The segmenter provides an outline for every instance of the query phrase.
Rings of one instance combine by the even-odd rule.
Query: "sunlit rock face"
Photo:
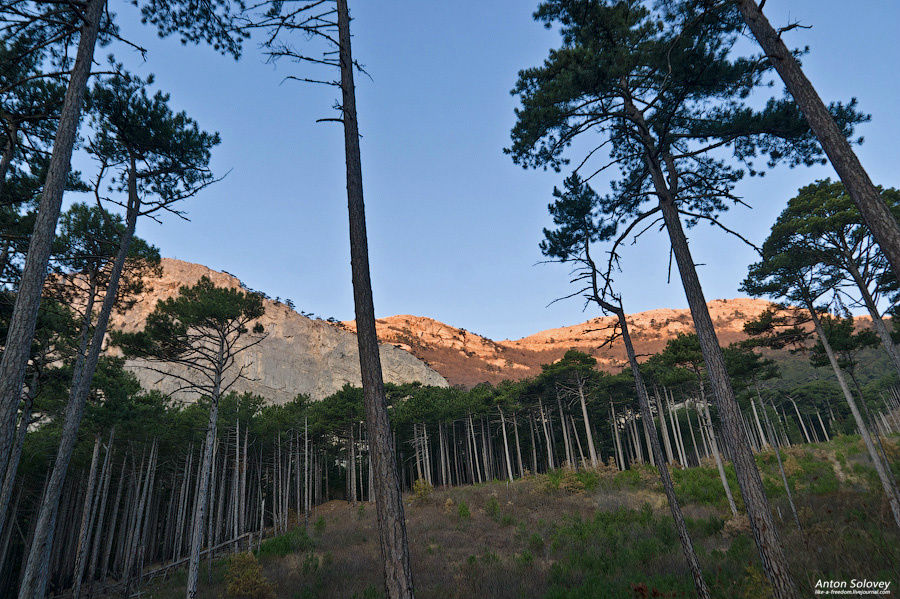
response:
[[[540,373],[542,364],[552,363],[559,359],[571,348],[593,355],[597,359],[599,368],[609,372],[617,372],[627,364],[627,358],[621,342],[606,343],[615,323],[615,317],[599,317],[580,324],[547,330],[519,339],[494,341],[483,336],[422,316],[399,315],[377,320],[379,341],[396,345],[425,361],[447,379],[450,384],[470,387],[483,382],[497,383],[503,380],[518,380]],[[645,357],[662,350],[667,342],[681,333],[694,333],[693,321],[689,310],[665,308],[627,315],[627,319],[637,354]],[[722,346],[746,338],[743,330],[744,323],[755,318],[771,305],[769,301],[747,298],[710,301],[708,306]],[[344,324],[354,330],[354,322]]]
[[[356,334],[339,325],[304,317],[282,303],[265,299],[266,312],[259,322],[263,325],[266,336],[260,343],[239,355],[234,368],[245,367],[244,373],[247,379],[236,382],[232,390],[239,392],[249,391],[262,396],[269,402],[279,404],[291,400],[299,394],[305,394],[314,399],[322,399],[349,383],[359,386],[361,382]],[[236,277],[195,264],[172,259],[163,259],[163,272],[161,277],[146,280],[145,291],[133,308],[113,318],[112,327],[129,331],[140,330],[158,300],[177,295],[180,286],[195,284],[203,275],[207,276],[218,286],[237,288],[241,283]],[[395,383],[420,382],[427,385],[448,386],[445,378],[422,361],[406,351],[385,343],[381,348],[381,358],[385,381]],[[184,384],[174,377],[161,374],[150,369],[149,364],[141,360],[129,360],[125,366],[136,374],[144,388],[160,390],[179,401],[196,400],[195,393],[176,390]],[[156,363],[152,366],[178,375],[189,376],[184,368]]]

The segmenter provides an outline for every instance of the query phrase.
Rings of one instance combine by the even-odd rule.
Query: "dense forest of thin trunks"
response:
[[[88,597],[102,591],[126,592],[186,564],[189,550],[190,526],[194,518],[203,445],[195,433],[173,438],[170,431],[140,439],[118,440],[114,427],[82,442],[82,464],[66,478],[50,557],[48,591]],[[372,501],[372,482],[364,421],[351,416],[340,422],[323,420],[334,409],[360,413],[361,391],[349,387],[321,402],[309,403],[304,397],[284,406],[261,408],[260,397],[230,395],[222,404],[234,414],[220,426],[212,457],[212,481],[206,513],[203,559],[256,546],[264,537],[308,524],[317,505],[335,499],[357,502]],[[521,396],[517,411],[503,411],[500,390],[484,387],[468,392],[411,385],[390,389],[395,419],[395,445],[403,488],[410,491],[418,480],[435,486],[476,484],[492,480],[514,479],[559,468],[592,468],[589,438],[603,467],[625,469],[652,462],[649,441],[633,402],[611,399],[592,421],[585,419],[578,402]],[[655,429],[662,442],[667,462],[677,468],[729,459],[702,399],[657,386],[652,391]],[[754,450],[825,441],[847,429],[848,423],[832,410],[802,413],[791,402],[777,407],[758,396],[751,400],[745,418],[745,431]],[[31,467],[3,491],[12,490],[10,517],[0,548],[2,594],[12,593],[22,575],[22,564],[45,480],[40,477],[41,468]],[[877,436],[900,432],[900,393],[893,388],[869,414],[871,429]],[[148,430],[157,425],[178,427],[178,422],[205,410],[199,405],[180,410],[171,407],[162,422],[144,423]],[[436,410],[431,416],[410,420],[411,413],[428,403]],[[443,419],[434,415],[453,407],[464,411]],[[460,403],[463,398],[481,405]]]

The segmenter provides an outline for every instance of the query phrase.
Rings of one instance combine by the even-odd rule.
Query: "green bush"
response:
[[[303,551],[308,551],[314,547],[314,543],[303,529],[297,528],[281,535],[266,540],[261,543],[257,553],[260,557],[277,556],[282,556]]]
[[[458,507],[458,516],[460,520],[467,520],[471,518],[471,514],[470,510],[468,506],[464,501],[460,501]]]
[[[485,510],[489,517],[495,520],[498,520],[500,515],[500,507],[498,499],[496,496],[493,495],[489,497],[487,502],[485,506]]]
[[[325,530],[326,522],[324,516],[319,516],[319,517],[314,524],[314,530],[317,535],[321,535]]]
[[[427,480],[421,479],[416,479],[413,485],[413,493],[416,500],[423,501],[427,500],[431,495],[433,491],[433,487]]]
[[[230,559],[228,569],[226,573],[226,596],[244,599],[268,599],[275,596],[274,588],[263,575],[259,562],[252,552],[234,554]]]

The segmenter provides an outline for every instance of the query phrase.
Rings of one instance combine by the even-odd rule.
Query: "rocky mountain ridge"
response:
[[[608,342],[616,318],[599,317],[574,325],[545,330],[520,339],[494,340],[425,316],[398,315],[376,320],[386,382],[401,383],[417,381],[429,385],[472,387],[480,383],[523,379],[540,373],[541,365],[556,361],[571,348],[594,355],[601,369],[616,373],[628,363],[620,341]],[[265,299],[266,313],[261,320],[268,337],[241,356],[239,364],[247,364],[251,380],[239,382],[235,391],[253,391],[276,403],[283,403],[302,393],[319,400],[348,383],[359,385],[360,378],[354,321],[328,321],[308,318],[282,302]],[[241,280],[230,274],[179,260],[163,259],[163,276],[146,281],[146,292],[129,312],[115,315],[111,326],[130,331],[140,328],[158,300],[176,295],[180,285],[192,285],[204,275],[220,286],[241,287]],[[676,334],[694,332],[690,310],[663,308],[627,315],[636,351],[644,357],[660,351]],[[743,325],[773,304],[758,298],[716,299],[707,303],[722,346],[745,338]],[[131,360],[126,366],[136,373],[144,386],[170,393],[176,388],[176,381],[153,372],[141,360]],[[858,318],[860,326],[867,326],[867,318]]]
[[[577,349],[595,356],[600,368],[609,372],[618,372],[628,363],[621,341],[607,342],[616,320],[613,316],[595,318],[579,324],[547,330],[519,339],[495,341],[460,328],[454,327],[430,318],[410,315],[399,315],[377,320],[378,339],[416,355],[443,375],[451,384],[470,387],[483,382],[497,383],[503,380],[517,380],[539,374],[541,365],[557,361],[568,349]],[[681,333],[692,333],[694,329],[690,310],[664,308],[626,315],[637,354],[645,356],[661,351],[669,340]],[[763,299],[738,298],[710,300],[708,306],[722,346],[747,338],[742,329],[745,322],[756,317],[772,304]],[[353,321],[343,323],[349,330],[355,330]]]
[[[360,385],[359,359],[355,334],[327,322],[302,316],[283,303],[265,299],[265,315],[259,320],[267,336],[263,341],[238,356],[236,369],[246,364],[248,380],[239,381],[232,390],[239,392],[252,391],[275,403],[284,403],[303,393],[314,399],[321,399],[340,389],[346,383]],[[163,272],[161,277],[146,280],[144,292],[138,302],[127,312],[114,314],[110,327],[131,332],[141,328],[158,300],[175,296],[182,285],[194,285],[202,276],[207,276],[218,286],[237,288],[241,286],[240,280],[230,274],[216,271],[200,265],[172,259],[162,259]],[[380,349],[385,381],[402,383],[418,381],[428,385],[447,386],[447,382],[440,374],[406,351],[387,344]],[[136,374],[144,387],[172,394],[174,399],[191,401],[191,394],[184,392],[175,392],[180,385],[178,381],[149,369],[143,360],[128,360],[125,366]],[[172,366],[165,367],[181,375],[187,374]]]

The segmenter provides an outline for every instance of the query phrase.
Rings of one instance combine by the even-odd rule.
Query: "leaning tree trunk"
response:
[[[96,433],[87,488],[82,507],[82,515],[77,539],[73,589],[72,593],[73,599],[78,599],[80,595],[83,574],[88,547],[88,543],[92,526],[92,510],[94,506],[94,490],[97,478],[97,471],[101,441],[101,435]]]
[[[19,424],[16,430],[16,435],[12,449],[12,454],[7,463],[6,471],[0,491],[0,535],[4,534],[11,523],[9,516],[9,505],[14,485],[28,427],[31,422],[31,417],[34,397],[36,389],[34,384],[31,389],[26,393]],[[33,375],[33,381],[37,380],[37,371]]]
[[[774,29],[757,4],[756,0],[736,0],[745,22],[785,84],[823,148],[831,163],[889,261],[895,276],[900,278],[900,227],[869,177],[848,141],[803,71],[798,61],[783,42],[778,31]]]
[[[584,385],[579,380],[578,389],[580,402],[584,424],[586,438],[586,442],[588,446],[592,468],[598,468],[598,458],[594,442],[590,424],[584,391]]]
[[[94,373],[96,369],[111,313],[116,300],[120,278],[128,255],[135,228],[138,210],[130,209],[126,221],[126,226],[110,274],[105,296],[83,364],[73,375],[73,384],[65,411],[64,421],[60,444],[46,492],[42,500],[36,524],[35,532],[19,594],[19,599],[42,598],[47,580],[37,580],[39,570],[46,571],[41,562],[49,556],[53,543],[52,524],[56,518],[59,506],[59,501],[72,453],[77,440],[77,436]]]
[[[865,282],[858,268],[847,251],[843,251],[847,262],[848,270],[859,290],[865,306],[872,320],[873,326],[882,343],[882,345],[889,357],[897,373],[900,374],[900,354],[892,339],[889,331],[880,312],[877,307],[875,300]]]
[[[778,442],[776,439],[772,445],[775,452],[783,484],[795,523],[802,533],[802,528],[794,501],[792,492],[785,472]],[[757,388],[757,395],[760,402],[760,406],[763,411],[764,417],[771,429],[771,424],[768,413]],[[753,402],[752,396],[749,401]]]
[[[368,252],[359,139],[355,94],[348,5],[346,0],[337,0],[337,17],[339,33],[339,54],[341,77],[342,105],[351,250],[351,264],[360,364],[368,431],[371,447],[376,508],[387,595],[391,599],[411,599],[414,595],[405,518],[386,402],[375,322]]]
[[[702,290],[674,200],[668,192],[659,169],[654,168],[654,183],[660,193],[660,206],[686,294],[714,395],[716,399],[727,447],[731,450],[733,463],[752,529],[765,571],[772,585],[776,599],[792,599],[798,596],[776,528],[758,469],[744,433],[741,413],[726,370],[724,358]]]
[[[508,442],[507,433],[505,425],[506,422],[504,413],[498,405],[498,410],[500,414],[501,418],[502,437],[503,437],[505,461],[506,466],[507,476],[511,483],[513,480],[513,473]]]
[[[675,494],[674,485],[654,427],[648,392],[644,384],[630,336],[624,312],[620,306],[614,310],[618,318],[624,343],[635,382],[644,430],[649,439],[651,455],[657,466],[670,507],[677,532],[694,581],[698,597],[702,599],[710,598],[710,592],[703,576],[702,571],[684,520],[680,505]]]
[[[9,325],[0,367],[0,472],[5,472],[14,437],[15,419],[35,328],[51,249],[76,136],[102,14],[106,0],[89,0],[86,5],[77,53],[66,91],[36,220]]]
[[[880,480],[889,503],[895,523],[900,527],[900,498],[891,478],[875,447],[867,426],[840,368],[832,348],[826,336],[817,312],[812,303],[808,301],[807,306],[813,321],[816,332],[821,342],[844,395]]]
[[[701,378],[700,385],[701,400],[703,404],[706,429],[706,432],[717,469],[732,514],[736,516],[738,512],[734,498],[729,484],[727,478],[721,454],[719,448],[709,408],[709,402],[706,397],[703,388],[703,383]]]

